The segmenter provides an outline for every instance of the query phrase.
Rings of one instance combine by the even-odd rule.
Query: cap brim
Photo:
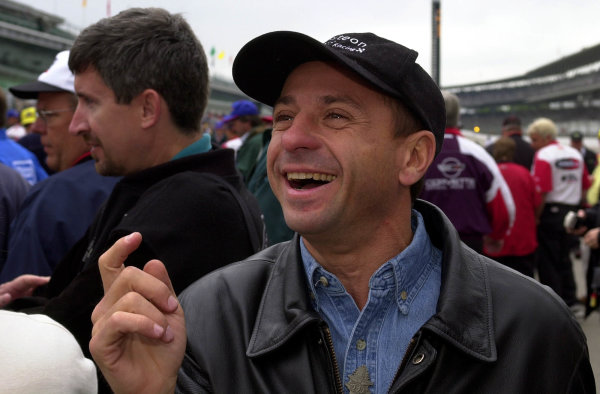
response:
[[[222,122],[225,123],[229,122],[239,117],[238,115],[227,115],[223,117]]]
[[[306,62],[320,60],[337,61],[345,64],[346,60],[331,51],[322,43],[304,34],[288,31],[278,31],[265,34],[250,41],[240,50],[234,61],[232,70],[235,83],[248,96],[272,107],[280,94],[286,79],[297,66]]]
[[[43,82],[37,81],[27,83],[20,85],[14,86],[9,88],[9,91],[15,96],[19,98],[26,99],[36,99],[39,93],[44,92],[64,92],[65,90],[55,86]]]

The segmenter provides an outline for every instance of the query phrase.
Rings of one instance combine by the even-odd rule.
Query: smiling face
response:
[[[273,113],[273,134],[268,150],[268,174],[271,187],[282,206],[287,225],[307,238],[312,235],[347,237],[353,230],[357,234],[378,230],[385,223],[410,214],[410,203],[408,188],[400,183],[398,175],[402,160],[401,148],[404,138],[395,137],[395,120],[392,108],[380,93],[366,86],[362,81],[334,66],[323,62],[309,62],[297,67],[287,79]]]

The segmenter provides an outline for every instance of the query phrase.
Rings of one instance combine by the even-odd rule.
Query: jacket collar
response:
[[[496,359],[496,350],[494,338],[491,294],[487,269],[483,262],[484,258],[461,244],[458,234],[445,215],[436,207],[429,203],[417,200],[415,207],[423,216],[426,228],[434,245],[443,252],[442,271],[442,285],[436,313],[422,328],[435,333],[460,350],[481,360],[492,361]],[[320,323],[321,319],[311,307],[308,298],[308,288],[300,256],[299,237],[297,233],[291,241],[277,245],[263,252],[266,258],[273,256],[275,263],[268,282],[265,288],[246,355],[253,357],[267,353],[281,346],[308,325]]]
[[[136,187],[145,189],[154,184],[161,179],[165,179],[179,173],[187,171],[202,172],[210,172],[223,177],[234,178],[238,177],[235,165],[235,153],[231,150],[217,148],[204,153],[195,154],[172,160],[140,171],[136,173],[124,176],[119,183],[126,184],[130,187]]]
[[[463,351],[479,359],[486,361],[494,361],[497,356],[494,337],[493,310],[490,285],[487,267],[484,263],[484,257],[462,244],[457,232],[445,214],[438,208],[428,202],[417,200],[415,208],[421,212],[427,229],[433,244],[442,250],[442,283],[437,308],[437,312],[422,328],[432,331]]]

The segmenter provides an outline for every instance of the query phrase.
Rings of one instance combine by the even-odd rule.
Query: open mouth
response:
[[[331,182],[337,178],[335,175],[319,173],[288,173],[287,176],[288,181],[291,187],[298,190],[318,187]]]

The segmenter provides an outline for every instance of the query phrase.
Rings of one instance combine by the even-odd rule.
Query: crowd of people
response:
[[[543,117],[527,125],[528,142],[522,135],[520,118],[511,115],[503,122],[502,137],[486,149],[461,134],[459,97],[442,90],[418,64],[416,51],[371,33],[343,33],[321,42],[296,31],[271,32],[250,40],[237,55],[233,67],[234,82],[250,99],[237,101],[225,117],[204,116],[209,90],[206,52],[183,17],[157,8],[132,8],[88,26],[37,80],[9,88],[14,97],[36,101],[29,130],[7,132],[1,123],[0,145],[0,205],[0,343],[10,342],[1,358],[0,383],[16,392],[355,392],[594,393],[595,383],[585,336],[573,313],[575,305],[585,302],[591,312],[600,283],[600,253],[590,254],[587,300],[577,299],[570,255],[579,238],[594,251],[599,247],[600,211],[587,200],[597,165],[583,149],[581,134],[573,133],[573,147],[557,142],[557,125]],[[18,142],[30,135],[37,136],[50,176],[31,152],[17,160]],[[5,93],[1,93],[0,110],[15,119],[15,110],[7,111]],[[260,113],[257,102],[273,108],[272,117]]]

